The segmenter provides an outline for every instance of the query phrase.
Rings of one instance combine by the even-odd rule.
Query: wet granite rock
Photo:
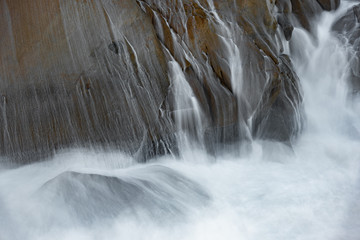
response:
[[[350,47],[348,54],[350,71],[350,75],[349,77],[351,86],[354,94],[360,94],[360,4],[354,6],[350,9],[333,24],[332,29],[337,35],[342,42]]]
[[[263,100],[271,91],[268,82],[268,72],[273,72],[280,76],[280,71],[278,65],[280,61],[280,49],[277,48],[275,36],[278,25],[275,10],[275,2],[265,5],[260,1],[216,1],[212,7],[205,0],[197,3],[190,1],[177,1],[159,4],[159,2],[152,0],[140,1],[154,19],[152,21],[160,23],[156,29],[164,45],[174,58],[181,64],[184,69],[198,69],[202,67],[200,71],[190,76],[185,74],[186,78],[189,83],[199,82],[201,85],[193,84],[194,93],[207,96],[207,101],[202,101],[202,105],[211,120],[209,128],[206,132],[206,139],[222,139],[221,142],[232,142],[239,138],[247,138],[247,124],[249,117],[260,112],[259,105],[270,105],[274,103]],[[243,71],[242,76],[232,76],[228,61],[229,47],[224,39],[228,37],[227,33],[220,30],[222,24],[228,22],[237,22],[230,27],[234,43],[238,46]],[[285,17],[281,24],[287,38],[290,39],[293,27]],[[196,61],[189,61],[181,52],[175,51],[185,44],[190,55],[195,56]],[[293,76],[289,75],[288,79],[283,78],[278,82],[289,81],[297,81],[296,73],[292,71]],[[296,102],[285,104],[300,105],[302,99],[297,96],[292,99]],[[288,133],[288,137],[283,136],[281,140],[289,140],[294,133],[296,135],[297,130]],[[178,23],[187,22],[186,32]],[[272,128],[269,124],[263,127],[261,131],[265,131]],[[242,86],[241,94],[235,89],[237,84]],[[233,103],[235,98],[235,107],[228,108],[229,103]],[[218,15],[214,16],[211,12],[215,9]],[[176,41],[180,42],[180,46],[175,47]],[[289,128],[294,128],[288,120]],[[228,100],[225,96],[234,96]],[[288,110],[287,114],[295,114]],[[256,136],[271,136],[260,134]],[[270,81],[277,81],[276,77]],[[268,69],[264,71],[266,64]],[[206,78],[201,76],[208,74]],[[280,91],[286,90],[280,87]],[[273,99],[278,98],[274,94]],[[268,116],[264,113],[263,118]],[[238,9],[234,13],[233,9]],[[299,129],[297,125],[294,129]],[[235,49],[229,50],[235,52]]]
[[[328,11],[335,10],[339,7],[340,3],[340,0],[317,0],[320,5],[324,10]]]
[[[118,148],[145,161],[155,155],[176,151],[176,134],[183,127],[176,124],[176,114],[190,110],[179,109],[176,103],[176,90],[169,63],[177,62],[200,107],[203,116],[201,129],[188,128],[188,131],[205,136],[207,145],[214,150],[218,145],[231,143],[256,137],[290,141],[301,130],[301,88],[290,61],[282,52],[277,34],[280,27],[287,41],[291,38],[295,17],[304,28],[310,29],[311,18],[321,12],[326,1],[321,1],[323,5],[314,0],[301,1],[295,0],[268,1],[258,0],[227,0],[211,1],[175,0],[76,1],[70,0],[55,2],[37,0],[25,2],[2,0],[0,11],[0,31],[5,34],[0,40],[0,92],[3,96],[0,108],[1,113],[0,153],[23,163],[38,160],[66,147],[81,147]],[[183,125],[192,126],[195,116],[190,116]]]
[[[277,20],[279,24],[279,25],[282,29],[286,40],[289,41],[291,39],[293,30],[294,28],[292,24],[290,22],[287,16],[283,14],[279,15],[278,14]]]
[[[172,122],[159,116],[159,108],[166,96],[169,83],[167,72],[167,63],[150,19],[140,8],[135,1],[75,1],[69,0],[57,2],[51,1],[8,1],[2,0],[0,10],[0,28],[4,36],[1,40],[0,53],[0,92],[7,95],[7,101],[2,103],[0,107],[2,112],[0,119],[2,130],[0,134],[0,153],[24,163],[37,160],[47,156],[62,148],[89,146],[119,147],[125,152],[136,154],[142,147],[144,142],[149,142],[170,138],[174,131]],[[117,43],[114,54],[108,47],[109,43]]]

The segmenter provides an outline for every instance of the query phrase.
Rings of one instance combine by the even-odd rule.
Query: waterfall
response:
[[[352,92],[350,81],[352,46],[343,43],[331,29],[335,21],[356,3],[344,0],[336,11],[322,13],[314,20],[314,29],[306,30],[296,23],[289,42],[278,32],[276,42],[253,43],[236,24],[233,16],[224,17],[216,9],[217,1],[197,1],[196,16],[207,22],[220,40],[219,49],[200,51],[204,38],[195,43],[190,40],[191,21],[185,23],[185,9],[177,9],[181,14],[168,18],[167,1],[160,2],[157,9],[148,1],[138,1],[142,11],[150,11],[155,28],[148,35],[150,41],[155,34],[162,41],[154,47],[163,53],[153,50],[150,60],[139,51],[147,42],[122,29],[116,32],[115,26],[123,24],[106,21],[94,23],[103,26],[104,35],[115,39],[97,39],[106,42],[110,54],[104,54],[101,46],[94,52],[93,63],[79,61],[79,56],[73,56],[73,67],[82,68],[88,64],[94,67],[108,65],[101,73],[110,78],[104,83],[83,75],[77,86],[75,98],[84,111],[77,109],[78,105],[67,108],[62,117],[72,127],[82,127],[68,117],[75,111],[87,113],[87,127],[102,134],[100,138],[110,142],[122,131],[129,135],[129,141],[117,140],[122,144],[128,144],[131,149],[103,148],[91,148],[75,143],[42,161],[16,167],[7,165],[5,159],[0,159],[0,240],[83,239],[168,239],[181,240],[242,239],[246,240],[269,239],[341,239],[356,240],[360,237],[360,97]],[[267,110],[266,119],[295,123],[290,130],[299,134],[298,138],[258,138],[254,132],[261,136],[271,131],[263,121],[256,130],[259,109],[266,111],[267,105],[257,96],[275,96],[267,93],[267,87],[272,84],[272,71],[277,68],[284,78],[272,90],[286,89],[283,102],[277,102],[280,109],[289,107],[292,114],[285,119],[277,116],[273,118],[274,109]],[[89,33],[82,25],[75,26],[66,16],[66,31],[79,30],[68,34],[69,48],[88,48],[76,41],[75,35],[84,40]],[[7,115],[10,110],[4,95],[0,104],[3,139],[10,139],[11,123]],[[133,153],[139,153],[148,147],[149,141],[153,151],[164,151],[168,154],[152,154],[147,163],[140,163]],[[107,11],[109,19],[117,13],[108,0],[93,8],[97,15]],[[68,10],[79,11],[81,4],[91,4],[86,1],[60,3],[62,14],[69,14]],[[92,99],[92,88],[105,84],[107,93],[112,93],[111,98],[99,97]],[[262,45],[264,50],[254,58],[262,62],[263,66],[249,63],[251,48]],[[302,87],[302,98],[284,79],[295,80],[290,84],[297,85],[295,71]],[[93,116],[92,108],[100,108],[109,114],[105,116]],[[165,82],[149,81],[151,72]],[[97,136],[94,131],[88,140],[93,144]],[[173,136],[173,132],[178,151],[171,146]],[[78,139],[87,135],[78,129]],[[123,100],[130,105],[116,107]],[[148,110],[143,108],[148,101],[152,107]],[[218,57],[218,66],[210,61]],[[94,125],[111,124],[98,129]],[[132,147],[130,139],[141,147]],[[123,127],[121,121],[132,124]],[[244,145],[249,146],[246,151],[241,151]],[[119,78],[126,73],[127,79]],[[162,72],[166,67],[168,76]],[[188,30],[178,26],[189,26]],[[108,23],[113,32],[109,33]],[[304,120],[301,112],[304,107]],[[103,98],[110,102],[103,103]]]

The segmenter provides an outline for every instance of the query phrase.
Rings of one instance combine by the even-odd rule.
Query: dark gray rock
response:
[[[289,41],[291,39],[293,30],[294,28],[290,22],[288,18],[285,14],[280,14],[279,16],[278,14],[277,20],[280,26],[281,27],[286,40]]]
[[[342,16],[333,24],[332,29],[342,42],[347,45],[350,49],[348,55],[350,65],[350,84],[354,93],[360,93],[360,4],[354,6],[346,12],[344,16]]]
[[[328,11],[335,10],[339,7],[340,3],[340,0],[317,0],[320,5],[324,10]]]
[[[279,71],[279,76],[269,76],[277,79],[269,85],[268,91],[263,103],[259,106],[261,110],[257,111],[258,113],[255,117],[255,126],[253,130],[253,134],[258,137],[266,139],[273,139],[284,142],[290,143],[293,137],[297,135],[302,129],[303,119],[302,95],[299,86],[299,80],[293,69],[290,59],[285,55],[281,55],[279,65],[278,63]]]

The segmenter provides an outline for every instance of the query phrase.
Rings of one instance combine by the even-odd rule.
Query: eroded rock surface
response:
[[[191,132],[194,137],[200,140],[206,135],[206,144],[213,148],[219,145],[256,137],[269,138],[288,142],[301,130],[301,98],[299,82],[290,60],[282,51],[282,37],[289,41],[295,23],[311,31],[310,19],[324,9],[331,10],[338,6],[338,1],[256,0],[219,1],[203,0],[162,1],[154,0],[133,0],[115,1],[95,0],[35,1],[0,0],[0,30],[3,34],[0,44],[0,74],[1,112],[0,153],[17,159],[21,162],[33,161],[69,146],[96,146],[117,148],[143,159],[176,150],[176,133],[181,130]],[[195,111],[191,102],[179,105],[175,79],[176,65],[180,68],[185,82],[189,87],[201,110],[201,124],[194,124]],[[183,117],[180,125],[176,119],[179,115]],[[279,36],[280,29],[283,35]]]
[[[136,1],[75,1],[69,0],[56,2],[52,1],[3,1],[1,3],[1,31],[6,33],[1,46],[1,124],[2,128],[0,152],[21,159],[32,159],[67,146],[87,146],[96,144],[120,146],[123,150],[135,154],[144,145],[168,138],[174,131],[172,125],[165,119],[159,117],[159,108],[165,98],[170,83],[167,74],[167,63],[150,19],[140,8]],[[108,44],[117,41],[119,54],[115,54],[108,49]]]

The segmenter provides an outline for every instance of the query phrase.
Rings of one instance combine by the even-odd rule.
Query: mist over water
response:
[[[348,50],[331,34],[330,29],[335,18],[348,9],[352,3],[342,2],[341,8],[334,13],[324,13],[319,21],[316,40],[302,29],[295,29],[288,50],[303,87],[304,105],[306,120],[304,130],[292,147],[277,142],[255,141],[251,143],[251,150],[241,155],[233,153],[215,157],[206,153],[202,148],[188,141],[186,134],[180,136],[181,146],[179,157],[169,155],[155,159],[146,164],[139,164],[132,158],[119,152],[99,152],[80,149],[69,150],[47,161],[13,169],[0,166],[0,239],[8,240],[25,239],[33,240],[44,239],[195,239],[257,239],[360,239],[360,126],[360,98],[351,94],[347,85],[348,69]],[[197,111],[197,104],[192,96],[191,89],[182,77],[180,68],[176,62],[171,62],[172,79],[176,79],[177,107]],[[178,124],[187,125],[188,116],[180,115],[176,117]],[[201,112],[197,114],[194,122],[201,125]],[[235,52],[233,58],[239,55]]]

